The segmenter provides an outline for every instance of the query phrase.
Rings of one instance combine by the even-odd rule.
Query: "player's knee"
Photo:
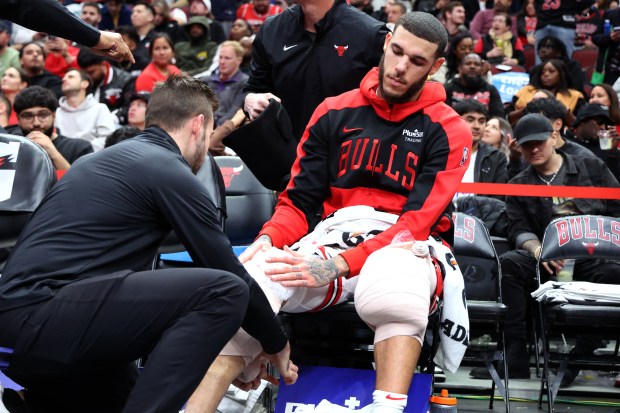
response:
[[[385,248],[372,254],[367,260],[360,274],[360,278],[355,293],[355,301],[356,309],[361,318],[376,331],[375,341],[398,335],[407,335],[421,339],[426,328],[431,295],[434,285],[431,281],[434,271],[428,259],[417,257],[407,250],[398,248]]]

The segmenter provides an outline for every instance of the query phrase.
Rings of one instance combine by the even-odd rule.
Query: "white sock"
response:
[[[402,413],[407,403],[407,395],[377,390],[373,391],[373,404],[370,413]]]

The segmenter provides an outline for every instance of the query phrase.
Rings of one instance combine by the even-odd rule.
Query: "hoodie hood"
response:
[[[67,98],[63,96],[59,101],[59,107],[68,112],[76,112],[87,111],[91,109],[91,108],[99,103],[93,96],[92,94],[88,94],[83,102],[79,106],[74,108],[67,103]]]
[[[190,34],[189,33],[191,25],[196,24],[202,25],[205,30],[205,36],[209,37],[209,30],[210,22],[206,17],[202,16],[192,16],[188,21],[183,27],[186,33]]]
[[[419,97],[416,101],[399,104],[390,105],[384,99],[377,96],[377,91],[379,83],[379,70],[376,66],[364,77],[360,85],[360,92],[368,99],[378,115],[390,121],[397,122],[401,121],[412,114],[432,105],[445,102],[446,94],[443,85],[438,82],[432,81],[427,81],[424,85],[421,93]]]

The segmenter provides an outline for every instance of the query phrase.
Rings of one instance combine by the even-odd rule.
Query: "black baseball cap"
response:
[[[553,131],[553,127],[550,121],[542,114],[534,113],[532,114],[528,114],[522,117],[518,122],[514,130],[514,133],[517,144],[519,146],[526,142],[533,141],[544,141],[548,139]]]
[[[135,100],[139,99],[144,101],[148,104],[151,94],[147,92],[136,92],[132,93],[129,99],[130,103]]]
[[[593,118],[597,118],[602,119],[605,123],[609,125],[613,125],[614,123],[610,116],[607,108],[599,104],[584,104],[579,111],[575,120],[572,125],[572,127],[576,127],[581,123],[585,121]]]
[[[8,32],[9,30],[9,29],[6,23],[0,20],[0,33],[4,32]]]

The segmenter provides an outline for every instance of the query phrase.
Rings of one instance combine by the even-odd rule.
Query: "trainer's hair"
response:
[[[461,117],[468,113],[476,113],[483,114],[487,120],[489,118],[488,113],[484,106],[479,102],[473,99],[466,99],[453,106],[453,108]]]
[[[54,113],[58,106],[58,99],[51,90],[40,86],[30,86],[20,91],[15,97],[13,105],[13,109],[18,115],[24,110],[34,107],[45,107]]]
[[[155,125],[169,131],[176,131],[182,128],[190,118],[201,114],[205,115],[205,123],[213,119],[213,113],[218,107],[217,99],[213,91],[203,82],[185,75],[171,75],[163,82],[156,85],[152,92],[146,111],[146,128]]]
[[[415,36],[421,38],[437,45],[437,49],[435,53],[435,57],[438,58],[442,56],[448,43],[448,34],[445,28],[434,15],[423,12],[409,12],[400,17],[395,26],[394,33],[398,27],[401,26]]]

